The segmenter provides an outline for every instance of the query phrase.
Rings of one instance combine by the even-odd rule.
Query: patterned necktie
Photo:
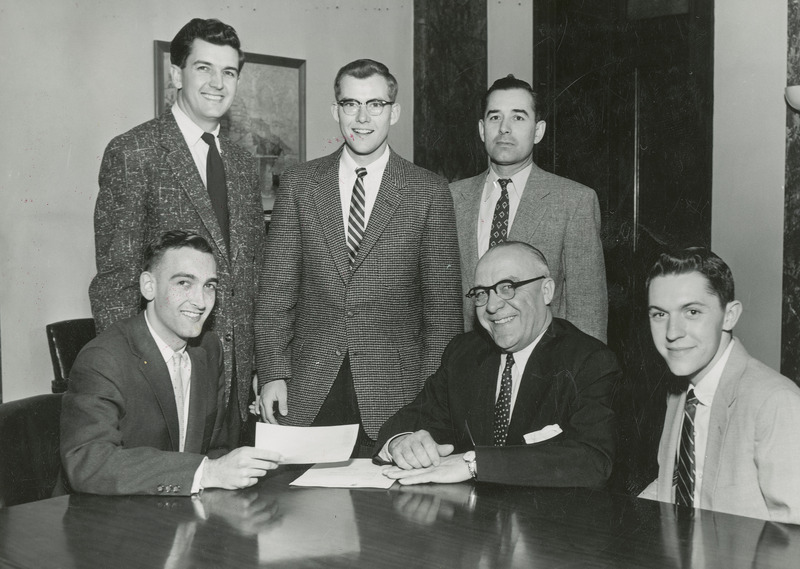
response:
[[[506,357],[506,363],[502,374],[500,391],[495,405],[494,414],[494,446],[505,446],[510,419],[510,408],[512,388],[512,368],[514,364],[514,359],[513,354],[508,353]]]
[[[501,187],[501,194],[496,204],[494,213],[490,238],[489,248],[495,247],[494,246],[507,240],[509,220],[509,198],[507,188],[512,179],[505,178],[497,180]]]
[[[680,439],[680,445],[677,462],[675,466],[674,476],[676,504],[692,507],[694,502],[695,476],[695,460],[694,451],[695,445],[694,434],[694,421],[698,400],[694,393],[693,389],[690,388],[687,394]]]
[[[218,220],[225,241],[229,248],[230,235],[229,234],[229,214],[228,207],[227,190],[224,166],[216,144],[215,136],[210,133],[204,133],[200,138],[209,145],[206,168],[206,175],[207,189],[213,209]]]
[[[363,237],[365,226],[365,192],[362,179],[368,174],[366,168],[356,168],[357,175],[352,194],[348,222],[347,248],[348,247],[350,265],[352,266],[356,258]]]
[[[179,449],[183,451],[186,435],[186,418],[184,412],[186,398],[190,380],[185,366],[183,361],[183,357],[189,357],[181,352],[174,352],[172,359],[172,368],[171,372],[179,425],[179,434],[180,440]]]

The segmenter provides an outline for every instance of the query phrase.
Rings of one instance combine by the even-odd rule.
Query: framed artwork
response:
[[[265,214],[265,221],[269,221],[281,173],[288,167],[305,160],[305,60],[257,54],[245,52],[245,64],[241,73],[235,99],[231,107],[221,121],[221,133],[255,156],[259,166],[262,201]],[[155,112],[158,117],[176,101],[177,92],[170,75],[169,41],[155,41]]]

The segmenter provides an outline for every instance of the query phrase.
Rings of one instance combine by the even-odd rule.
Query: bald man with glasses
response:
[[[472,331],[455,337],[445,350],[440,368],[429,379],[417,398],[387,421],[381,429],[376,447],[376,461],[395,464],[384,473],[404,484],[460,482],[467,479],[504,484],[557,487],[603,487],[611,473],[615,449],[614,414],[611,408],[612,390],[621,373],[614,355],[602,342],[582,332],[565,320],[553,317],[550,306],[555,287],[545,258],[539,250],[523,242],[505,242],[490,249],[477,264],[474,287],[465,295],[475,304],[477,317],[485,332]]]

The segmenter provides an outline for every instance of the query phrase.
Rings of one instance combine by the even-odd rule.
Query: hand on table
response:
[[[385,476],[397,480],[403,485],[408,485],[428,483],[454,483],[469,480],[471,476],[467,464],[463,459],[463,454],[450,455],[441,458],[438,465],[424,468],[416,468],[409,470],[395,466],[386,468],[383,472]]]
[[[442,457],[450,455],[454,449],[452,444],[438,445],[430,434],[423,429],[414,433],[397,437],[389,444],[388,451],[397,467],[404,470],[424,468],[432,466],[438,466]]]

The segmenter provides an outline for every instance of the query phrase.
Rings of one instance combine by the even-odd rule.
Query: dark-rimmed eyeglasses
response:
[[[521,281],[502,280],[491,286],[484,287],[480,286],[474,287],[467,292],[465,296],[474,300],[476,306],[483,306],[488,303],[490,291],[494,291],[498,297],[504,300],[510,300],[514,298],[516,289],[524,285],[546,278],[546,274],[538,277]]]
[[[382,114],[386,105],[393,105],[395,102],[376,99],[372,99],[363,103],[354,99],[343,99],[336,102],[342,109],[345,114],[352,116],[357,114],[361,106],[365,106],[370,116],[378,116]]]

